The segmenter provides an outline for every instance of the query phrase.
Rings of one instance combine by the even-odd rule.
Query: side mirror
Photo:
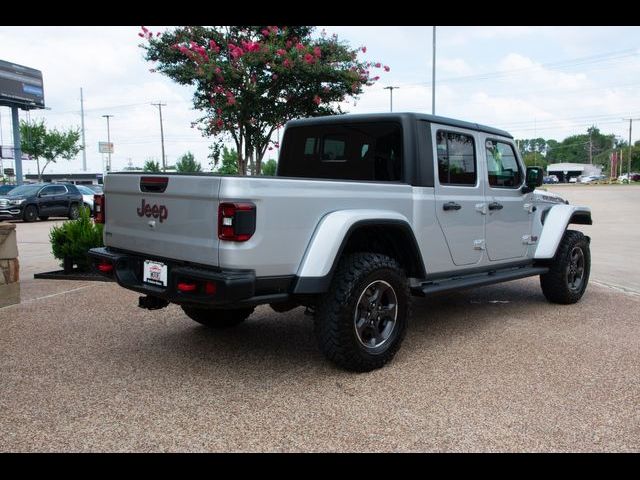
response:
[[[542,186],[543,182],[544,170],[540,167],[531,166],[527,167],[526,174],[526,180],[525,185],[522,190],[522,193],[528,193],[534,191],[536,187]]]

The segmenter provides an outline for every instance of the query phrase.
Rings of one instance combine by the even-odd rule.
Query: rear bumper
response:
[[[204,306],[215,306],[269,303],[273,301],[282,301],[287,295],[282,288],[276,288],[281,292],[258,292],[262,295],[256,296],[256,279],[254,270],[230,270],[188,265],[168,259],[145,256],[104,247],[91,249],[89,253],[94,269],[103,275],[113,278],[122,287],[144,294],[164,299],[171,303],[186,304],[196,304]],[[142,281],[144,259],[160,261],[168,265],[167,286],[163,287],[147,284]],[[196,283],[197,287],[195,291],[185,292],[178,290],[178,282]],[[107,262],[113,265],[113,270],[108,273],[100,272],[97,267],[102,262]],[[205,282],[215,282],[215,294],[206,294],[205,289]]]

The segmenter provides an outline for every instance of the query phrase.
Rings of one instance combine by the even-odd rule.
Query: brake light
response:
[[[104,194],[94,194],[94,219],[95,223],[104,224],[106,219],[105,216],[105,207]]]
[[[255,232],[256,224],[256,206],[252,203],[222,203],[219,205],[218,218],[218,235],[219,239],[228,241],[243,242],[249,240]]]
[[[197,283],[179,282],[177,285],[177,289],[182,292],[188,292],[195,291],[197,287]]]

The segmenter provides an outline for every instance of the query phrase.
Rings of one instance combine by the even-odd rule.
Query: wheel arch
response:
[[[549,259],[553,258],[569,224],[593,225],[590,207],[570,205],[555,205],[542,217],[543,225],[538,244],[534,256],[535,259]]]
[[[413,231],[406,217],[394,212],[377,212],[369,213],[350,211],[341,211],[327,215],[316,229],[299,268],[293,287],[293,294],[308,294],[323,293],[327,291],[340,260],[344,255],[358,251],[386,254],[396,259],[406,271],[408,277],[424,278],[426,274],[423,259]]]

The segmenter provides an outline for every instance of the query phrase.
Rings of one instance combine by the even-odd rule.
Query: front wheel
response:
[[[38,212],[36,206],[32,205],[28,205],[25,209],[23,215],[23,220],[26,222],[33,222],[37,219],[38,215]]]
[[[343,258],[335,274],[329,291],[320,298],[317,305],[314,327],[319,346],[326,357],[339,366],[348,370],[363,372],[380,368],[392,359],[400,347],[406,332],[410,307],[410,294],[407,280],[404,272],[397,261],[385,255],[370,253],[355,253]]]
[[[540,276],[541,287],[544,295],[549,302],[561,304],[572,304],[578,302],[584,294],[588,283],[590,271],[590,248],[588,238],[578,231],[567,230],[558,248],[556,255],[551,263],[549,272]]]
[[[254,312],[254,307],[241,308],[235,309],[211,309],[188,306],[182,306],[183,312],[193,320],[210,328],[221,329],[232,327],[241,323],[249,317]]]

